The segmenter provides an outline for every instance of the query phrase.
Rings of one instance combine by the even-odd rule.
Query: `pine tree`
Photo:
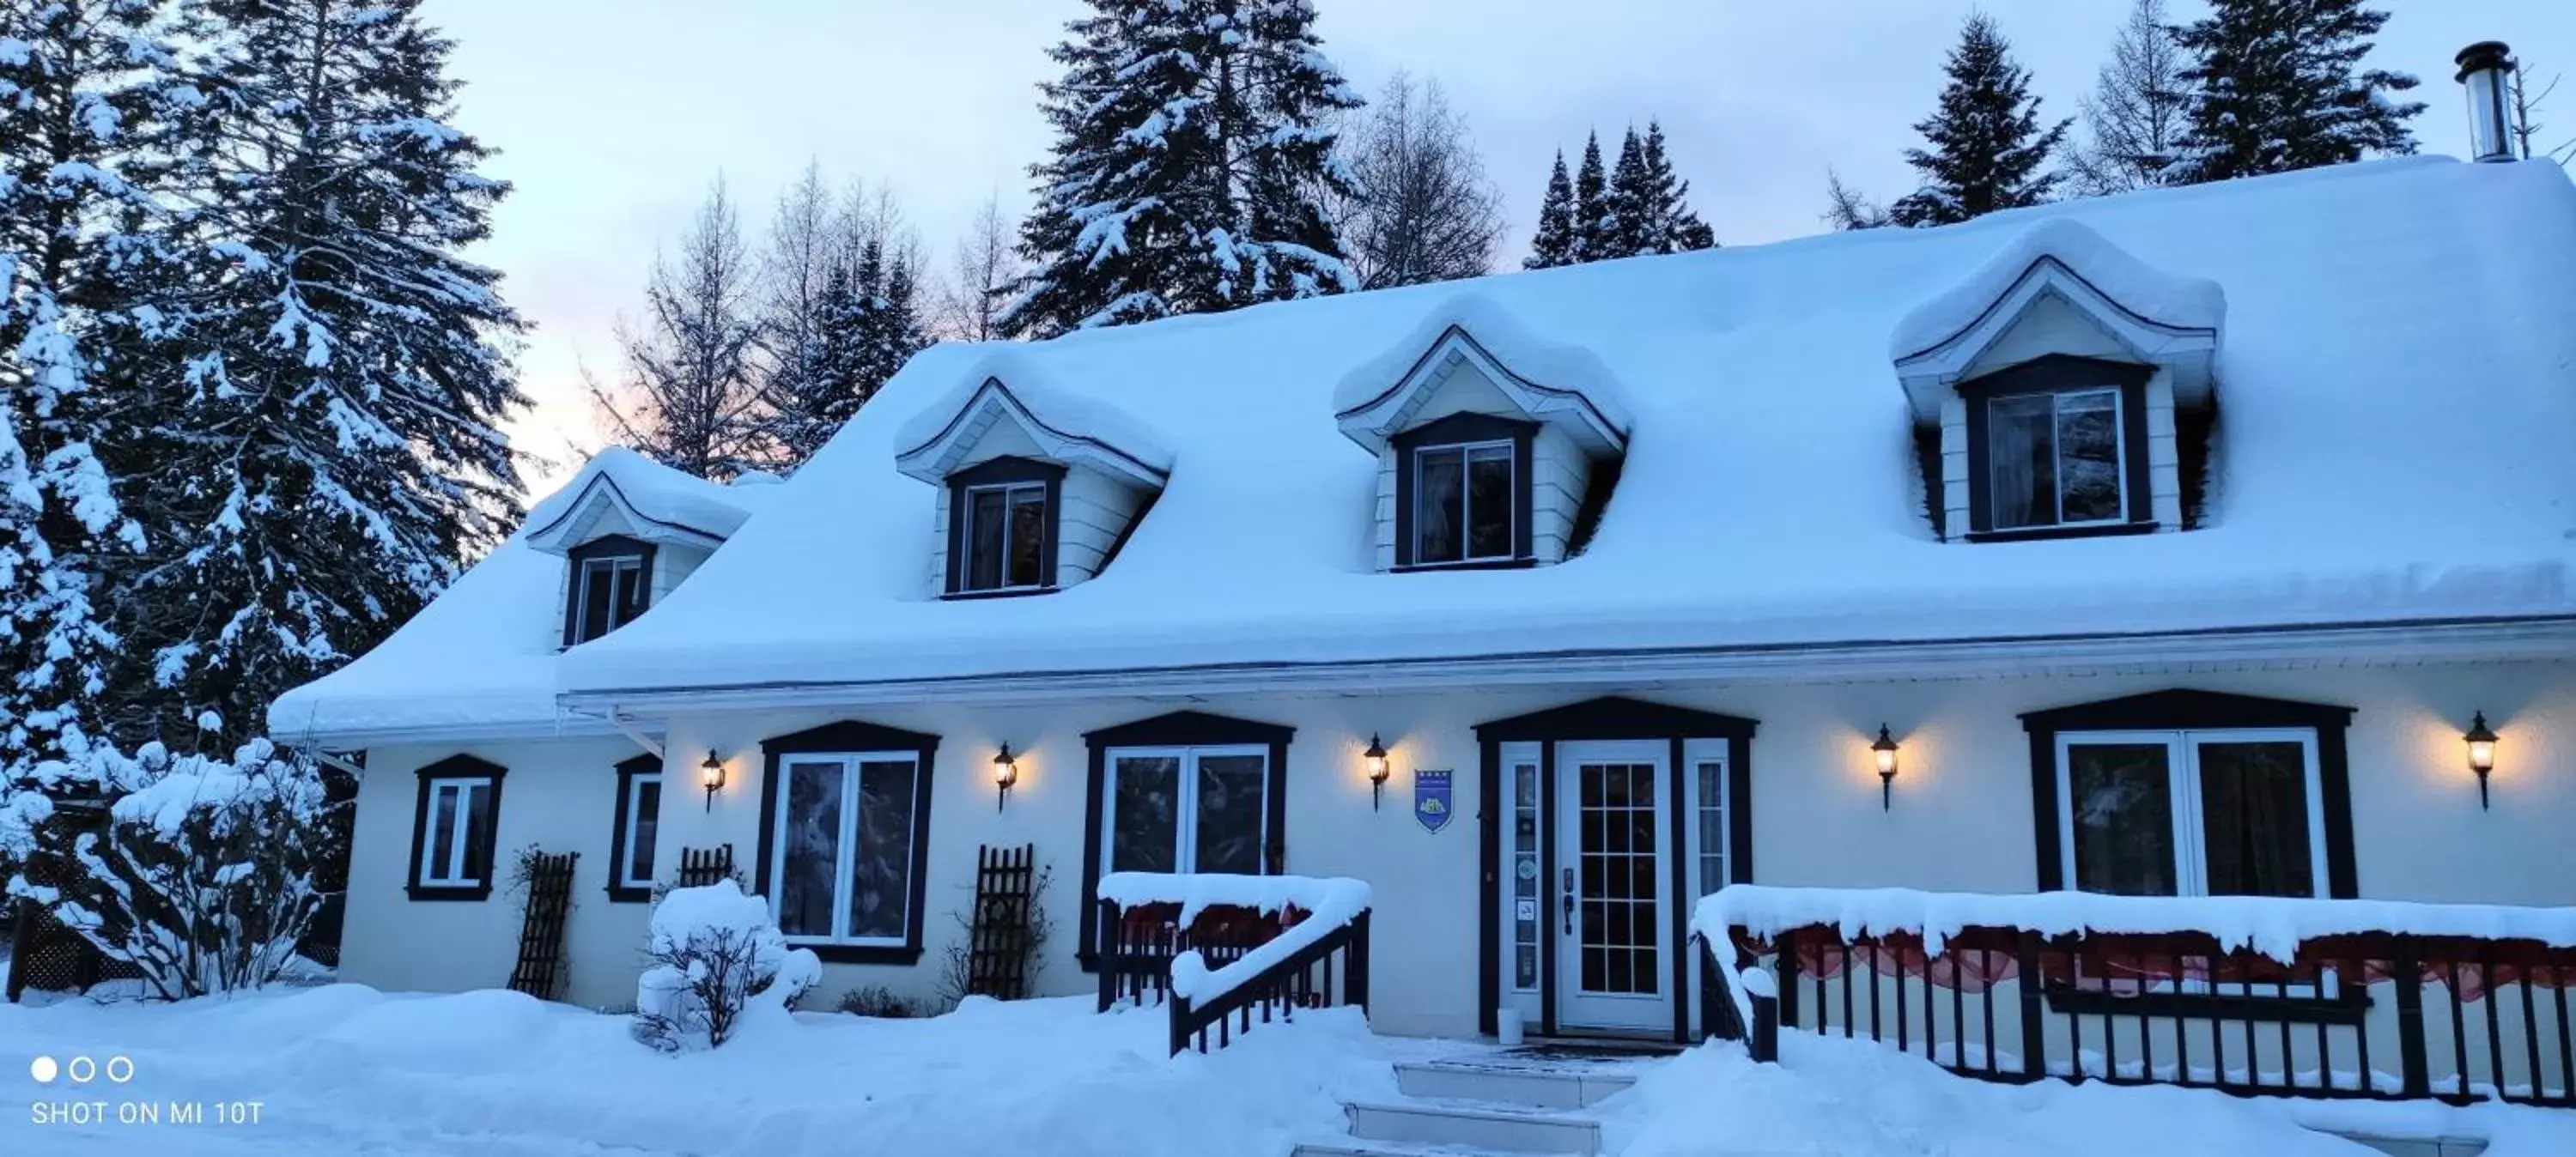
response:
[[[2174,31],[2178,44],[2193,57],[2185,77],[2197,87],[2171,176],[2174,183],[2198,183],[2355,161],[2370,154],[2411,154],[2417,146],[2405,122],[2426,107],[2393,99],[2419,83],[2412,75],[2359,67],[2388,14],[2362,7],[2362,0],[2213,0],[2209,16]]]
[[[1641,149],[1640,199],[1645,207],[1645,245],[1639,252],[1668,253],[1712,248],[1717,244],[1713,230],[1686,203],[1690,185],[1672,169],[1659,122],[1651,121]]]
[[[1970,16],[1944,67],[1949,78],[1934,116],[1915,125],[1932,149],[1908,149],[1906,159],[1924,178],[1921,187],[1889,208],[1893,222],[1907,227],[1963,222],[1994,211],[2036,204],[2046,200],[2062,175],[2042,170],[2062,142],[2072,118],[2041,129],[2038,111],[2041,101],[2029,91],[2029,73],[2010,57],[2010,46],[1989,17],[1981,14]]]
[[[1632,126],[1625,133],[1604,199],[1604,211],[1591,260],[1615,259],[1654,251],[1655,211],[1653,192],[1646,187],[1648,181],[1641,141]]]
[[[1556,155],[1538,215],[1537,229],[1531,244],[1531,254],[1522,262],[1525,269],[1552,268],[1576,263],[1579,236],[1574,215],[1574,194],[1563,155],[1560,149]]]
[[[1587,135],[1587,142],[1574,187],[1575,261],[1579,263],[1599,260],[1616,255],[1609,233],[1609,195],[1605,171],[1596,133]]]
[[[1049,160],[1035,167],[1038,203],[1023,227],[1022,252],[1033,267],[1001,322],[1014,335],[1050,336],[1077,329],[1354,289],[1324,202],[1327,194],[1349,194],[1348,181],[1330,160],[1336,137],[1326,118],[1360,103],[1321,52],[1307,0],[1090,0],[1093,13],[1068,24],[1069,37],[1050,51],[1065,76],[1044,86],[1042,108],[1058,135]]]
[[[0,651],[0,790],[38,765],[79,763],[95,739],[118,644],[104,596],[142,541],[99,449],[116,438],[115,400],[152,359],[166,300],[156,299],[151,282],[167,258],[156,237],[166,225],[151,191],[161,174],[151,155],[162,99],[178,81],[170,50],[156,38],[154,0],[64,0],[0,9]]]
[[[451,45],[419,20],[419,0],[350,5],[323,0],[187,0],[190,40],[205,61],[180,168],[198,210],[191,219],[193,309],[178,340],[189,351],[140,403],[159,419],[129,470],[157,475],[144,518],[155,549],[125,590],[135,614],[122,652],[141,669],[125,675],[127,734],[187,736],[208,710],[237,729],[257,729],[269,700],[377,643],[446,586],[464,557],[498,542],[519,520],[519,476],[499,423],[523,405],[504,346],[524,324],[496,292],[500,275],[457,255],[489,234],[490,214],[509,187],[476,171],[490,151],[447,123],[457,83],[444,73]]]

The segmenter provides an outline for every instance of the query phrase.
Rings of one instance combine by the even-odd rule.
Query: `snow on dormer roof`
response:
[[[767,474],[746,475],[738,486],[728,487],[661,465],[626,447],[612,445],[596,454],[571,481],[531,510],[523,536],[535,550],[558,555],[607,532],[651,542],[680,542],[712,549],[732,534],[748,516],[764,487],[778,481]]]
[[[1533,419],[1563,424],[1585,446],[1610,453],[1624,448],[1630,424],[1624,390],[1606,364],[1589,348],[1541,339],[1503,307],[1480,293],[1458,293],[1435,306],[1413,330],[1376,358],[1344,375],[1332,394],[1332,407],[1343,434],[1372,452],[1382,452],[1389,438],[1418,423],[1413,419],[1428,390],[1460,366],[1472,364],[1523,413]]]
[[[936,484],[962,467],[981,460],[974,451],[995,422],[1012,422],[1047,460],[1091,466],[1149,488],[1159,488],[1171,470],[1172,455],[1159,438],[1114,405],[1052,383],[1041,359],[1018,347],[1005,347],[989,352],[959,384],[908,420],[896,433],[897,466],[905,475]]]

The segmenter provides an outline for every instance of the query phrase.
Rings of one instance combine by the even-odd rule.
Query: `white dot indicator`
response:
[[[53,1082],[58,1077],[59,1067],[55,1059],[49,1056],[38,1056],[30,1063],[30,1073],[34,1080],[40,1084]]]

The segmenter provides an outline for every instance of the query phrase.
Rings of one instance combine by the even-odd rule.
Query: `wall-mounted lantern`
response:
[[[1363,754],[1364,762],[1373,790],[1373,810],[1381,810],[1383,788],[1390,775],[1388,754],[1377,734],[1373,733],[1370,744]]]
[[[702,779],[706,800],[706,810],[711,812],[713,795],[723,788],[726,780],[726,765],[712,748],[701,766]]]
[[[1897,773],[1899,745],[1892,737],[1889,727],[1883,723],[1876,739],[1871,745],[1877,772],[1882,781],[1882,801],[1883,811],[1892,810],[1892,782]]]
[[[2494,764],[2495,747],[2498,737],[2490,728],[2481,711],[2474,713],[2471,729],[2463,735],[2467,748],[2469,766],[2478,778],[2482,810],[2490,810],[2488,780]]]
[[[993,760],[993,774],[997,789],[997,812],[1003,810],[1008,796],[1018,777],[1016,762],[1009,745],[1005,742]]]

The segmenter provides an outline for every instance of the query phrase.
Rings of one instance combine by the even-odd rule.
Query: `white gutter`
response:
[[[630,715],[658,718],[685,711],[733,711],[921,702],[1000,704],[1105,698],[1188,698],[1227,693],[1378,693],[1474,686],[1543,685],[1635,688],[1663,684],[1781,683],[1945,679],[2162,670],[2198,664],[2296,663],[2303,666],[2414,662],[2496,662],[2576,659],[2576,615],[2521,618],[1992,639],[1851,642],[1770,646],[1543,652],[1449,658],[1189,665],[1098,671],[1001,673],[929,679],[859,680],[681,688],[605,689],[564,693],[557,701],[567,710],[596,716]]]

